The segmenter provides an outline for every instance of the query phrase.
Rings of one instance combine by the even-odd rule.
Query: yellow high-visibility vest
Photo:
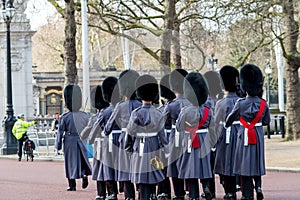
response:
[[[29,122],[26,121],[22,119],[18,119],[15,123],[12,130],[13,135],[15,136],[17,140],[21,139],[23,135],[27,132],[28,128],[29,127],[33,126],[35,123],[35,121]]]

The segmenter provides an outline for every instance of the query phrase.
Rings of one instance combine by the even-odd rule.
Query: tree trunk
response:
[[[166,0],[165,3],[165,7],[166,7],[165,11],[164,22],[164,31],[162,35],[162,40],[160,52],[160,58],[159,63],[160,61],[160,66],[161,74],[162,76],[170,72],[170,61],[171,55],[170,57],[172,34],[173,24],[174,20],[175,10],[175,0]]]
[[[173,34],[172,38],[173,50],[173,60],[176,69],[178,69],[182,68],[181,57],[181,53],[180,36],[180,22],[179,24],[178,19],[175,19],[173,25]]]
[[[284,55],[287,61],[287,65],[285,69],[286,77],[286,91],[287,99],[286,108],[287,122],[287,126],[286,130],[287,136],[286,135],[287,140],[295,140],[300,137],[300,117],[299,112],[300,114],[299,83],[299,76],[298,71],[300,64],[300,56],[297,50],[297,44],[299,36],[299,27],[298,23],[294,20],[294,5],[293,0],[283,0],[283,11],[285,15],[284,22],[286,29],[287,36],[285,42],[286,46],[285,50]]]
[[[76,55],[76,37],[75,39],[76,33],[75,10],[74,7],[74,0],[65,0],[65,28],[64,55],[64,59],[65,79],[65,85],[70,84],[74,84],[78,82],[77,72],[76,63],[77,56]]]

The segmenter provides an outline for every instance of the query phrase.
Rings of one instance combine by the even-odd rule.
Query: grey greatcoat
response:
[[[92,129],[98,118],[101,116],[103,108],[102,110],[96,113],[96,115],[93,115],[90,119],[88,124],[81,133],[81,137],[84,141],[87,137],[88,139],[88,143],[90,144],[94,144],[93,158],[92,179],[93,180],[97,181],[98,179],[98,175],[101,171],[100,166],[101,168],[101,161],[100,163],[101,157],[101,148],[103,139],[101,138],[100,138],[101,128],[99,127],[100,129],[96,128]]]
[[[228,176],[234,176],[233,170],[233,166],[235,158],[235,154],[237,138],[237,133],[240,126],[239,120],[237,117],[231,127],[226,130],[224,126],[226,118],[232,110],[236,102],[240,98],[233,92],[229,92],[225,97],[217,102],[215,108],[214,120],[216,125],[216,132],[219,137],[216,146],[216,154],[214,170],[215,174],[220,174]]]
[[[265,175],[266,171],[265,170],[264,143],[264,131],[262,125],[254,127],[256,133],[257,143],[253,144],[244,145],[244,132],[245,128],[241,125],[238,131],[237,136],[237,142],[235,154],[235,160],[233,168],[234,168],[234,173],[243,176],[258,176]],[[226,120],[226,127],[229,127],[237,118],[241,117],[249,123],[251,123],[256,116],[259,110],[260,106],[260,98],[256,96],[255,97],[250,96],[238,100],[235,105],[232,111],[229,115]],[[270,123],[270,115],[268,106],[266,105],[262,116],[258,123],[260,123],[264,126]]]
[[[105,127],[104,128],[104,132],[107,136],[110,132],[111,134],[112,129],[116,126],[120,127],[122,131],[118,141],[119,141],[118,158],[117,164],[118,174],[118,181],[130,181],[130,157],[131,157],[129,152],[125,151],[125,143],[126,129],[132,111],[142,105],[141,101],[135,100],[125,100],[127,101],[122,101],[120,102],[116,105],[114,110]]]
[[[170,121],[172,125],[171,134],[170,132],[169,141],[169,146],[170,156],[168,157],[168,161],[167,176],[170,177],[178,177],[178,169],[176,163],[178,159],[179,159],[181,155],[181,151],[180,148],[175,146],[175,129],[176,121],[182,108],[186,106],[191,104],[187,99],[182,96],[178,96],[174,101],[171,101],[166,104],[163,112],[165,119],[166,122]]]
[[[112,130],[109,134],[104,136],[102,144],[102,154],[101,161],[102,167],[100,168],[104,170],[100,171],[98,177],[100,180],[109,181],[117,181],[118,175],[117,166],[118,152],[119,144],[118,140],[121,133],[121,131],[119,127],[118,127],[116,123],[112,128]],[[98,129],[104,130],[104,128],[114,109],[113,105],[108,106],[110,107],[105,108],[100,116],[94,125],[94,126],[98,127]]]
[[[82,178],[83,175],[91,175],[92,170],[89,162],[87,154],[87,150],[84,142],[80,138],[80,134],[81,132],[87,124],[89,119],[87,114],[83,112],[65,112],[60,118],[59,126],[57,136],[56,143],[56,147],[58,151],[62,148],[62,142],[64,146],[65,169],[66,177],[70,179],[75,179]]]
[[[210,162],[210,154],[211,146],[210,137],[209,133],[213,134],[212,129],[209,131],[209,126],[214,124],[210,124],[213,112],[210,108],[208,116],[202,127],[198,131],[198,128],[195,128],[196,132],[199,137],[200,141],[200,148],[195,148],[191,147],[191,132],[188,131],[187,127],[197,127],[199,122],[203,117],[204,110],[204,106],[196,106],[190,105],[182,108],[177,121],[176,126],[177,131],[180,133],[180,144],[182,147],[182,156],[177,162],[178,174],[178,178],[185,179],[202,179],[211,178],[212,174]]]
[[[157,169],[157,167],[150,162],[152,158],[157,158],[157,160],[161,160],[159,156],[162,155],[159,151],[163,151],[167,143],[167,139],[164,132],[164,125],[163,114],[158,109],[153,106],[149,104],[145,104],[134,110],[131,115],[127,128],[128,133],[136,138],[134,142],[133,149],[132,159],[131,164],[131,180],[133,183],[152,184],[156,184],[160,182],[165,179],[162,169]],[[142,133],[145,136],[141,136]]]

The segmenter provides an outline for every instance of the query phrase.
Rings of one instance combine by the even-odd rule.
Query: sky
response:
[[[28,18],[29,19],[30,19],[31,28],[32,30],[36,30],[41,26],[47,24],[48,20],[50,20],[54,18],[56,12],[53,6],[45,0],[29,0],[28,5],[27,3],[27,8],[25,12]]]

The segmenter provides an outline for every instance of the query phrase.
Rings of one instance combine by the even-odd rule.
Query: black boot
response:
[[[173,195],[172,200],[184,200],[184,196],[174,196]]]
[[[105,200],[117,200],[117,195],[116,194],[112,194],[108,196]]]
[[[204,188],[205,199],[210,200],[213,198],[212,194],[207,186],[206,188]]]
[[[83,189],[87,188],[88,184],[88,177],[85,175],[83,175],[82,180],[82,187]]]
[[[67,191],[76,191],[76,183],[75,179],[68,179],[69,187],[68,186]]]
[[[230,200],[236,200],[237,198],[236,199],[236,194],[234,193],[226,193],[228,194],[224,195],[223,199]]]
[[[259,187],[256,189],[257,195],[257,200],[263,200],[264,198],[264,197],[261,187]]]

